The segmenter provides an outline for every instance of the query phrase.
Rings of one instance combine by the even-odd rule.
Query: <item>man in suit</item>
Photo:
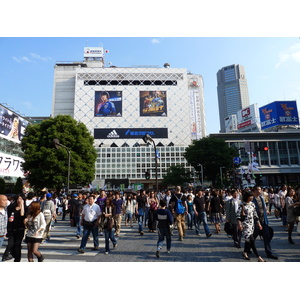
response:
[[[263,228],[261,232],[259,230],[256,226],[253,236],[255,240],[260,233],[261,233],[264,243],[265,251],[268,258],[274,259],[278,259],[279,258],[272,253],[271,244],[271,239],[272,239],[270,227],[267,225],[269,224],[267,216],[267,209],[265,201],[262,195],[262,190],[260,186],[254,186],[253,189],[253,202],[255,205],[259,220]]]
[[[239,200],[237,191],[234,189],[230,191],[230,196],[231,196],[225,203],[226,218],[226,222],[230,223],[232,227],[232,238],[234,242],[234,247],[239,248],[241,248],[241,240],[242,232],[238,230],[237,220],[236,215],[238,208],[239,205],[241,201]]]

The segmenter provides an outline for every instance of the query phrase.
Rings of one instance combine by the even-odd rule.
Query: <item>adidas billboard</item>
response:
[[[94,138],[97,139],[138,139],[142,138],[145,134],[149,134],[151,137],[156,138],[168,138],[168,129],[166,128],[113,128],[105,129],[95,128],[94,131]]]

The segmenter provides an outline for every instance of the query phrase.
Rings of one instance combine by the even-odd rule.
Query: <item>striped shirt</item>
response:
[[[0,236],[4,236],[7,232],[7,227],[8,217],[6,209],[2,209],[4,210],[0,210]]]

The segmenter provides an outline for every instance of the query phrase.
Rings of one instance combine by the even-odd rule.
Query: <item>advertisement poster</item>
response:
[[[0,105],[0,137],[13,141],[17,143],[21,143],[21,141],[25,133],[25,130],[29,122],[21,117],[15,114],[11,111],[4,107]]]
[[[280,125],[299,125],[299,119],[298,114],[297,105],[296,101],[276,101],[264,106],[259,109],[261,125],[262,130],[272,127]]]
[[[167,106],[166,95],[166,91],[140,91],[140,116],[167,116]]]
[[[249,127],[254,124],[258,123],[259,117],[258,109],[257,104],[253,104],[237,112],[237,128],[240,129],[244,129]]]
[[[0,176],[7,176],[18,177],[22,177],[24,176],[23,173],[21,166],[21,165],[24,161],[22,158],[3,153],[0,152]]]
[[[104,117],[111,116],[118,117],[122,116],[122,92],[120,91],[96,91],[95,94],[95,109],[94,113],[95,116]]]

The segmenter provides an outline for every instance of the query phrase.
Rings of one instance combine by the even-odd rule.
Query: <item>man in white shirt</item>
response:
[[[95,196],[91,195],[88,198],[88,203],[83,207],[82,214],[81,225],[83,225],[83,235],[80,247],[78,250],[78,252],[82,253],[86,252],[83,250],[85,249],[88,238],[91,232],[93,236],[94,250],[99,250],[98,229],[99,222],[101,215],[101,213],[100,206],[94,202],[94,197]]]
[[[3,244],[5,235],[6,235],[7,231],[7,224],[8,218],[6,208],[8,204],[8,201],[6,196],[4,195],[0,195],[0,248]]]

